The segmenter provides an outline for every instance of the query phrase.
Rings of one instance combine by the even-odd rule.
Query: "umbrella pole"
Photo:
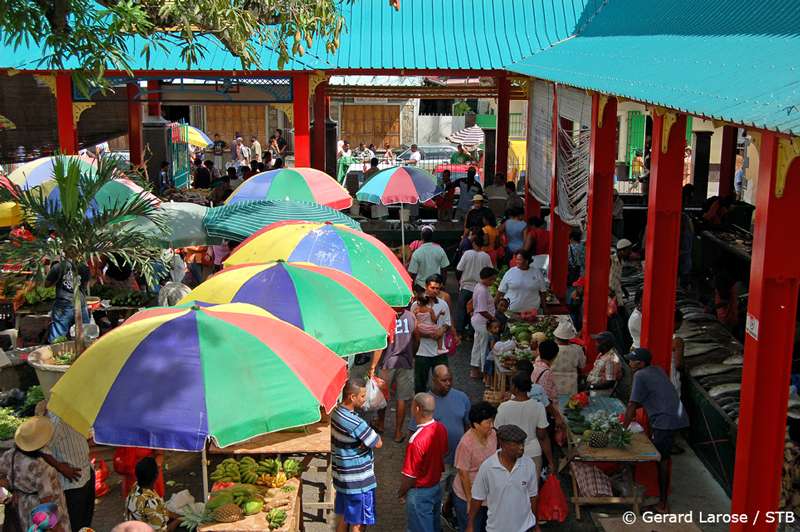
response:
[[[403,265],[406,266],[406,254],[405,246],[404,223],[403,218],[404,210],[403,205],[404,204],[400,203],[400,214],[401,236],[401,253]]]
[[[202,468],[203,498],[204,496],[203,502],[207,502],[209,497],[208,476],[208,467],[206,450],[206,446],[204,445],[201,456]]]

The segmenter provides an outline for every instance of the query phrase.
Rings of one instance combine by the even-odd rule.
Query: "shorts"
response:
[[[401,401],[407,401],[412,399],[414,395],[414,374],[412,368],[385,368],[380,370],[380,376],[386,383],[390,391],[394,382],[396,386],[395,399]]]
[[[653,429],[651,438],[653,444],[656,448],[661,456],[662,461],[670,458],[674,440],[675,431],[671,430]]]
[[[345,523],[349,525],[374,525],[376,521],[375,518],[375,489],[362,493],[348,494],[337,492],[335,496],[334,511],[336,515],[342,515]]]

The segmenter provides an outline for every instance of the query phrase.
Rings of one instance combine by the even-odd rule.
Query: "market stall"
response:
[[[637,464],[660,461],[660,455],[644,432],[623,429],[618,419],[624,408],[623,403],[616,398],[583,396],[583,402],[562,395],[559,399],[559,406],[569,425],[567,458],[570,462],[570,474],[573,495],[571,500],[574,505],[577,519],[581,518],[581,507],[585,505],[615,504],[631,506],[634,513],[638,515],[643,499],[634,482],[634,469]],[[588,468],[584,465],[594,466],[609,462],[628,470],[623,476],[628,484],[621,494],[615,495],[611,489],[611,482],[598,467]]]

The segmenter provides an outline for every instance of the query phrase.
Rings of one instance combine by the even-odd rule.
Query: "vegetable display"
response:
[[[14,414],[14,410],[9,407],[0,408],[0,440],[6,440],[14,437],[14,435],[17,429],[22,423],[24,419],[18,417]]]

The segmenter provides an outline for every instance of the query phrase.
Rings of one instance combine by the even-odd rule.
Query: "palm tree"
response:
[[[77,273],[79,266],[103,259],[120,267],[125,263],[144,276],[149,285],[156,279],[155,267],[160,263],[161,251],[154,240],[125,222],[140,216],[150,220],[163,230],[163,221],[150,196],[140,193],[129,199],[109,205],[99,205],[94,200],[102,188],[116,179],[123,177],[121,160],[111,157],[101,158],[94,171],[86,171],[76,158],[57,157],[54,164],[52,184],[58,187],[59,202],[49,198],[50,186],[25,189],[7,182],[0,189],[0,201],[14,201],[18,203],[26,219],[31,225],[35,239],[29,242],[5,242],[0,245],[0,260],[20,265],[26,270],[32,270],[40,280],[44,275],[48,260],[62,263],[62,275],[72,271],[77,281],[72,283],[77,353],[81,353],[83,344],[82,323],[82,303]]]

